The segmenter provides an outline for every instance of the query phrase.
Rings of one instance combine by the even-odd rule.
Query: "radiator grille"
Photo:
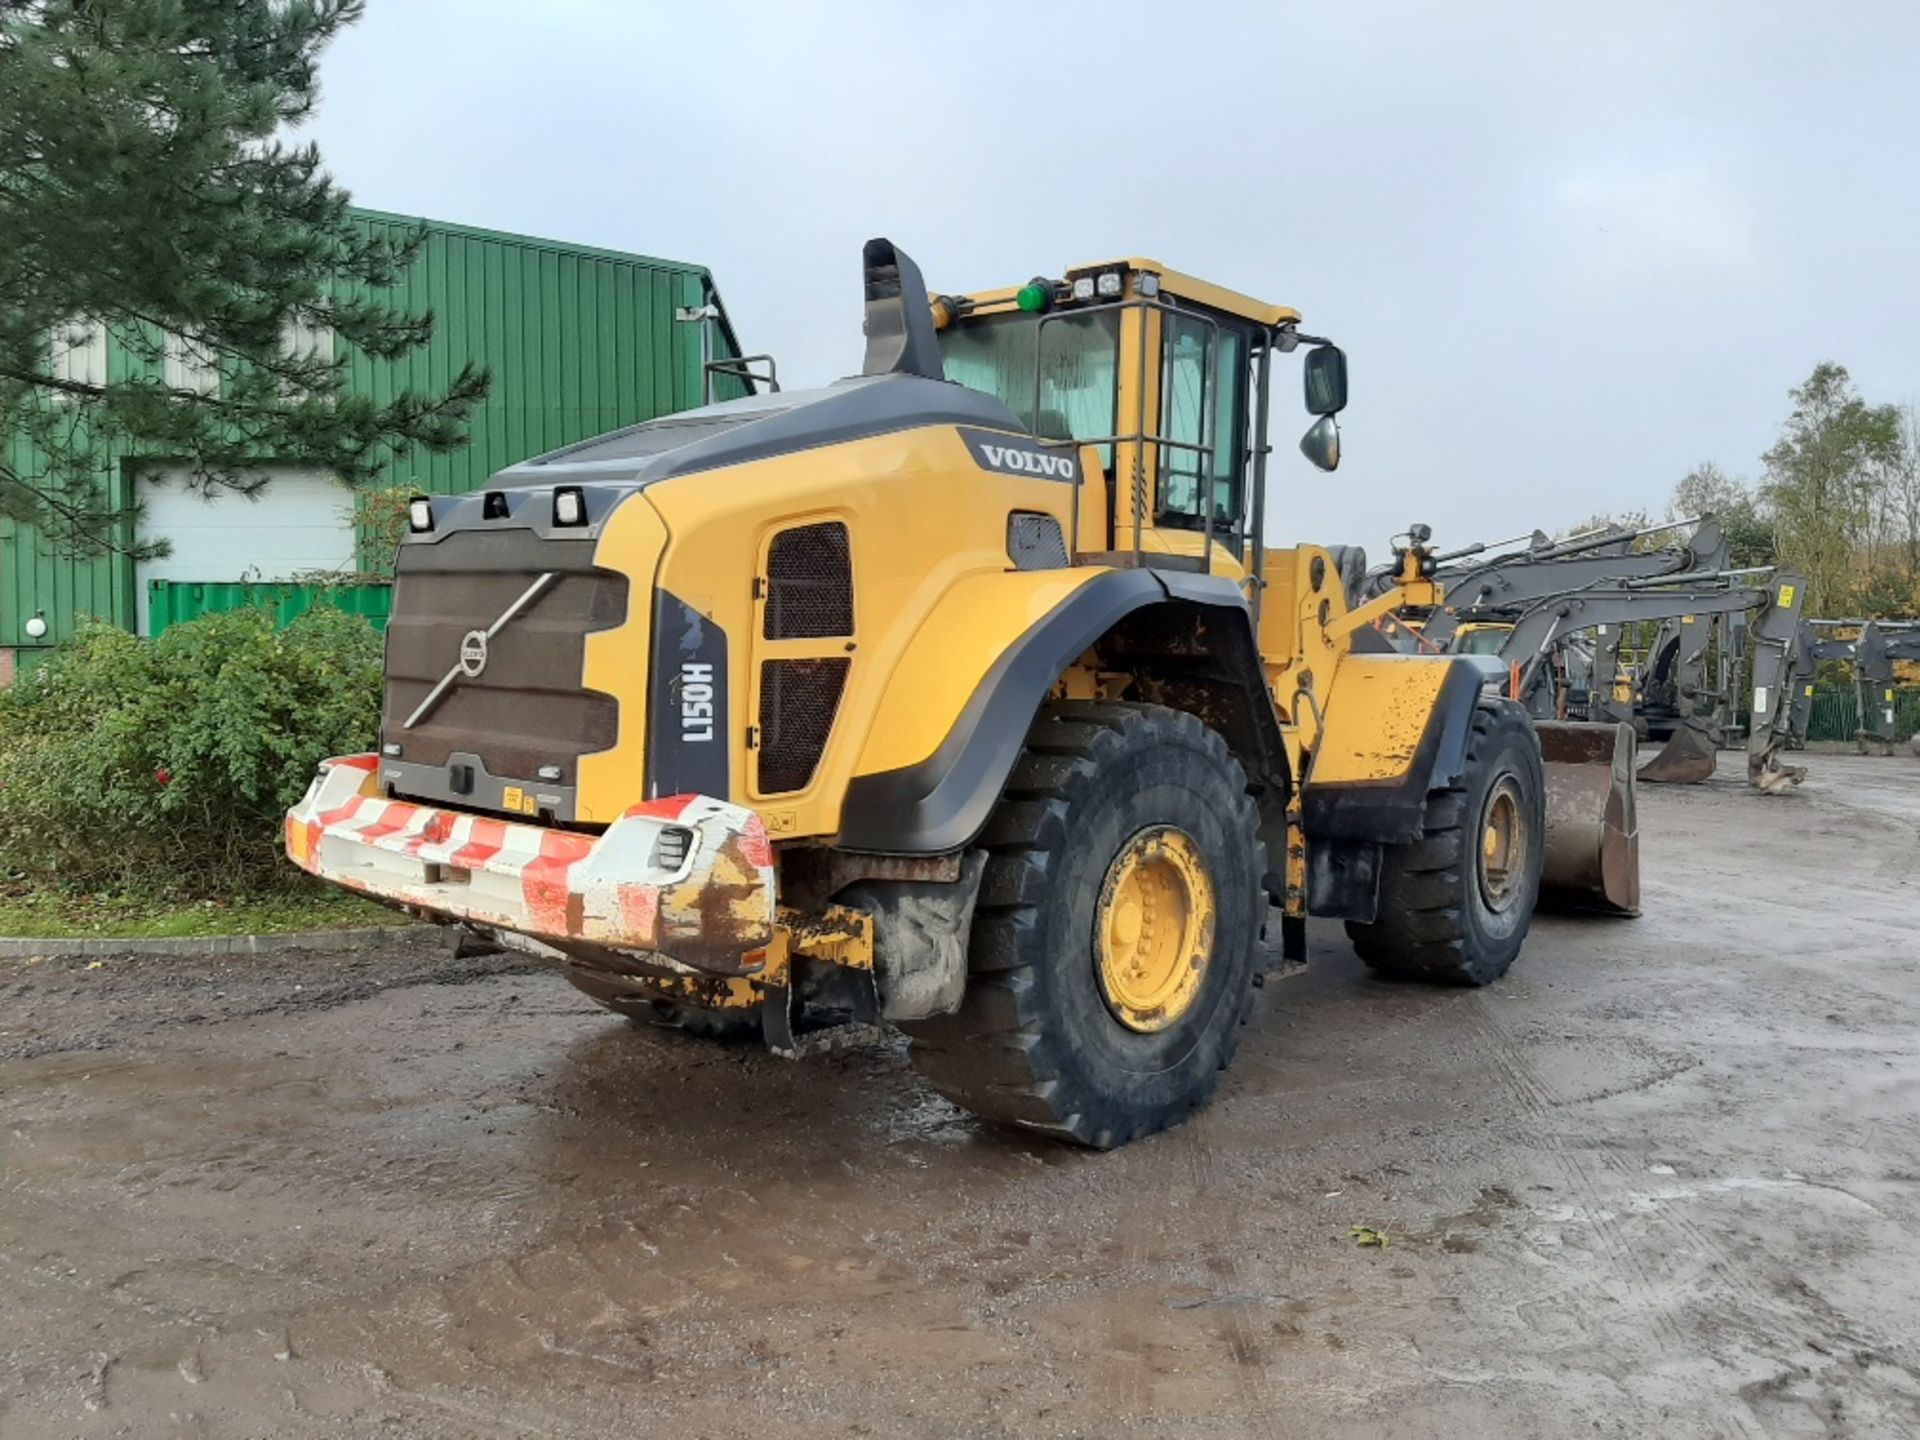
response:
[[[851,662],[844,657],[770,660],[762,663],[759,715],[758,791],[763,795],[802,791],[811,781],[833,723]]]
[[[762,635],[768,639],[801,639],[851,635],[854,627],[848,532],[841,522],[825,522],[790,528],[773,537],[767,556],[767,592]]]
[[[1033,570],[1065,568],[1069,562],[1061,526],[1053,516],[1039,513],[1015,511],[1008,516],[1007,547],[1009,556],[1016,570]]]
[[[542,767],[559,766],[558,783],[575,784],[577,757],[614,746],[620,726],[616,697],[582,687],[586,637],[621,624],[628,612],[627,576],[593,567],[594,546],[586,540],[544,538],[529,529],[503,527],[454,531],[432,544],[402,544],[396,561],[392,613],[386,632],[383,741],[402,744],[407,762],[441,768],[458,752],[476,755],[494,775],[531,780]],[[460,674],[412,728],[405,724],[459,660],[468,635],[488,630],[543,574],[556,576],[543,592],[490,638],[481,675]]]

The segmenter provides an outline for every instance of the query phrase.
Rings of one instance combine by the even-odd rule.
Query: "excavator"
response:
[[[1105,1149],[1174,1124],[1208,1100],[1233,1056],[1275,921],[1283,963],[1305,961],[1309,915],[1342,922],[1357,956],[1382,976],[1462,986],[1496,981],[1519,955],[1544,881],[1578,897],[1629,881],[1632,774],[1611,761],[1619,728],[1537,725],[1471,657],[1384,654],[1373,622],[1396,608],[1441,604],[1428,527],[1399,536],[1386,594],[1352,604],[1341,557],[1324,547],[1268,548],[1268,397],[1280,366],[1299,354],[1312,465],[1337,466],[1347,360],[1294,311],[1139,258],[1115,259],[972,294],[930,293],[910,256],[882,238],[864,248],[865,356],[860,374],[815,390],[763,392],[629,427],[510,466],[473,494],[416,497],[397,556],[378,750],[326,761],[286,821],[286,853],[307,872],[417,914],[541,948],[585,994],[617,1013],[713,1033],[752,1028],[784,1055],[826,1026],[885,1020],[908,1034],[913,1063],[943,1096],[987,1119]],[[1601,750],[1588,814],[1550,816],[1541,753],[1584,743]]]
[[[1860,754],[1868,754],[1876,746],[1883,755],[1893,755],[1896,738],[1896,694],[1893,667],[1897,652],[1904,655],[1916,648],[1906,633],[1884,627],[1881,622],[1867,621],[1862,627],[1854,647],[1853,664],[1861,724],[1855,739]]]
[[[1759,613],[1761,642],[1771,653],[1798,646],[1799,601],[1806,587],[1795,576],[1781,574],[1779,587],[1738,583],[1772,571],[1729,569],[1727,538],[1712,516],[1642,531],[1605,533],[1488,562],[1482,569],[1453,579],[1445,605],[1424,620],[1421,641],[1498,658],[1510,666],[1510,691],[1536,714],[1632,724],[1644,736],[1653,717],[1666,721],[1663,747],[1638,775],[1662,783],[1697,783],[1714,774],[1716,753],[1730,731],[1731,685],[1708,683],[1707,664],[1710,641],[1732,624]],[[1791,744],[1797,692],[1784,710],[1776,683],[1765,715],[1756,722],[1758,764],[1751,774],[1757,787],[1770,792],[1797,782],[1805,772],[1779,762],[1779,751]],[[1619,656],[1626,625],[1658,622],[1637,689],[1621,694]],[[1687,524],[1696,526],[1683,547],[1636,550],[1633,545],[1648,535]],[[1805,661],[1789,652],[1784,669],[1791,682]]]
[[[1883,754],[1892,755],[1896,740],[1896,679],[1893,667],[1899,661],[1920,661],[1920,622],[1846,619],[1804,621],[1796,637],[1790,742],[1795,749],[1804,745],[1810,723],[1816,675],[1820,664],[1837,659],[1851,663],[1860,719],[1855,738],[1859,753],[1866,754],[1876,745]],[[1830,634],[1821,632],[1836,629],[1852,633]],[[1920,741],[1912,748],[1920,755]]]
[[[1550,660],[1565,641],[1582,631],[1618,630],[1630,623],[1672,619],[1693,635],[1681,647],[1698,659],[1709,623],[1722,616],[1752,616],[1752,715],[1748,736],[1748,782],[1765,793],[1777,793],[1804,780],[1804,769],[1784,764],[1779,757],[1790,743],[1803,579],[1793,572],[1770,568],[1660,576],[1583,588],[1541,598],[1511,621],[1495,654],[1510,670],[1510,693],[1519,698],[1546,692]],[[1726,699],[1703,685],[1682,695],[1681,717],[1662,749],[1639,773],[1640,778],[1668,783],[1697,783],[1714,774]],[[1764,572],[1766,583],[1733,583],[1757,578]]]
[[[1725,742],[1734,731],[1728,712],[1737,662],[1745,647],[1745,612],[1709,616],[1671,615],[1661,620],[1638,668],[1634,700],[1635,716],[1645,727],[1649,738],[1665,739],[1689,721],[1698,726],[1706,739]]]
[[[1633,530],[1614,527],[1465,566],[1443,564],[1437,573],[1447,596],[1443,605],[1426,617],[1414,617],[1402,631],[1399,647],[1498,656],[1505,650],[1514,620],[1530,606],[1551,597],[1624,581],[1726,572],[1729,545],[1716,518],[1706,515]],[[1573,638],[1561,637],[1537,674],[1540,681],[1525,699],[1536,715],[1634,724],[1644,739],[1646,726],[1638,720],[1631,688],[1619,686],[1622,625],[1600,625]],[[1652,536],[1688,527],[1692,529],[1682,544],[1637,548]],[[1478,553],[1478,545],[1456,554]]]
[[[1489,617],[1512,613],[1546,596],[1604,582],[1724,569],[1728,547],[1718,522],[1711,516],[1696,517],[1637,529],[1615,529],[1493,558],[1474,565],[1450,567],[1443,564],[1436,575],[1445,592],[1444,603],[1420,626],[1423,639],[1438,648],[1449,648],[1453,636],[1463,624],[1487,623]],[[1682,545],[1635,549],[1636,544],[1653,536],[1691,526],[1691,533]]]
[[[1527,550],[1469,563],[1441,564],[1437,574],[1447,596],[1441,608],[1398,628],[1400,647],[1499,656],[1506,651],[1513,622],[1526,608],[1546,598],[1629,580],[1654,581],[1657,577],[1722,573],[1728,565],[1728,542],[1717,520],[1708,514],[1637,529],[1612,527],[1552,543],[1539,536]],[[1625,626],[1602,624],[1580,634],[1557,636],[1528,693],[1519,697],[1538,716],[1631,724],[1644,739],[1648,728],[1637,712],[1633,685],[1623,682],[1619,660]],[[1688,663],[1676,668],[1658,642],[1651,655],[1666,659],[1660,675],[1671,680],[1669,698],[1685,687],[1691,700],[1697,679],[1689,665],[1707,631],[1694,632],[1692,616],[1673,616],[1676,646]],[[1683,529],[1690,531],[1679,545],[1644,546],[1652,537]],[[1455,556],[1476,556],[1484,547],[1475,544]],[[1658,603],[1649,601],[1648,615],[1658,613]]]
[[[1809,732],[1818,671],[1822,664],[1832,661],[1853,659],[1857,634],[1843,635],[1821,633],[1836,622],[1812,620],[1803,620],[1796,634],[1794,662],[1794,685],[1789,726],[1789,747],[1795,749],[1803,748]]]

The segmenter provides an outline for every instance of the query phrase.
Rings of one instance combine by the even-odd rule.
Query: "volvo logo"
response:
[[[1074,478],[1074,461],[1070,456],[1045,454],[1029,450],[983,444],[979,447],[989,467],[997,470],[1028,473],[1053,478],[1070,479]]]
[[[488,636],[485,631],[475,630],[467,633],[463,638],[460,646],[458,663],[460,671],[468,678],[478,678],[485,669],[488,658]]]
[[[538,600],[557,579],[557,572],[544,572],[514,600],[486,630],[471,630],[463,636],[455,663],[428,693],[403,724],[403,729],[412,729],[433,711],[460,677],[478,678],[487,665],[490,639]]]
[[[962,428],[960,433],[976,463],[985,469],[1000,473],[1077,483],[1080,477],[1077,451],[1071,442],[1051,443]]]

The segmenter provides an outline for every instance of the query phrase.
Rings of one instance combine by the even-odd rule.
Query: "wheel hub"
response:
[[[1109,866],[1096,909],[1094,943],[1096,971],[1106,1005],[1120,1023],[1137,1032],[1152,1033],[1173,1024],[1190,1007],[1201,986],[1211,954],[1215,922],[1214,889],[1193,839],[1174,827],[1158,826],[1141,830],[1128,840]]]
[[[1476,870],[1482,901],[1496,914],[1504,913],[1517,901],[1528,866],[1533,836],[1521,800],[1518,782],[1511,775],[1504,776],[1489,792],[1483,813]]]

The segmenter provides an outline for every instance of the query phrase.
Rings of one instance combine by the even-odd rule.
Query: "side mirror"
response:
[[[1309,429],[1300,442],[1301,452],[1319,469],[1330,472],[1337,468],[1340,457],[1340,437],[1337,423],[1330,414],[1321,416]]]
[[[1310,350],[1304,360],[1305,407],[1309,414],[1329,416],[1339,414],[1347,405],[1348,387],[1345,354],[1338,346],[1323,345]]]

